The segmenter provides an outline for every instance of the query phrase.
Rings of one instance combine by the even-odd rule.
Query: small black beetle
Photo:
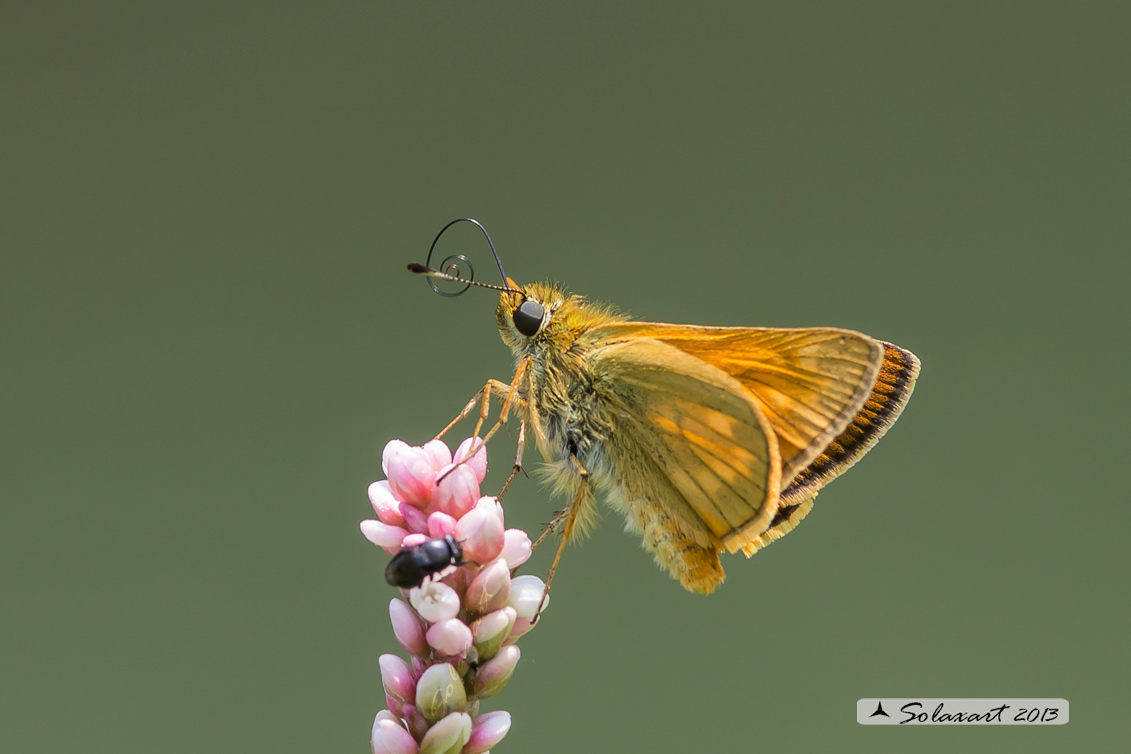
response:
[[[390,585],[407,589],[418,587],[428,579],[449,567],[463,564],[463,553],[461,545],[453,536],[449,535],[442,538],[432,539],[420,544],[405,549],[393,556],[386,568],[385,573],[386,580]]]

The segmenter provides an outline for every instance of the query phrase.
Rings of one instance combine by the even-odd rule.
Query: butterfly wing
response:
[[[670,345],[648,338],[620,338],[606,341],[590,353],[591,373],[607,383],[594,387],[609,398],[618,417],[616,431],[604,442],[605,452],[613,454],[613,468],[633,463],[647,463],[650,467],[612,481],[631,520],[643,507],[632,502],[649,500],[696,535],[696,544],[714,551],[724,546],[733,552],[762,533],[774,518],[781,483],[781,465],[777,442],[757,400],[737,380],[709,364]],[[661,550],[669,545],[647,538],[650,521],[638,520],[634,524],[645,531],[647,543],[662,561]],[[656,540],[667,538],[672,526],[657,526]]]
[[[861,410],[873,390],[885,354],[882,343],[857,332],[832,328],[720,328],[644,323],[627,323],[610,327],[605,337],[647,337],[671,346],[731,376],[756,398],[777,440],[781,457],[783,485],[798,475],[838,436]]]
[[[899,416],[911,395],[920,369],[920,362],[912,352],[881,340],[884,354],[877,377],[864,404],[843,431],[832,440],[810,464],[789,481],[782,494],[791,504],[810,498],[822,487],[856,463],[886,432]]]

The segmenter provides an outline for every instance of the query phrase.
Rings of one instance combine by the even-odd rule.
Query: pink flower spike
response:
[[[505,560],[496,559],[478,573],[468,586],[465,595],[465,606],[476,613],[484,614],[501,608],[505,605],[510,594],[510,583],[509,568]]]
[[[500,710],[486,713],[472,718],[472,732],[468,742],[464,748],[462,754],[484,754],[499,743],[505,737],[511,726],[511,716],[509,712]]]
[[[487,467],[487,455],[485,445],[482,441],[482,438],[468,438],[462,442],[453,455],[453,461],[457,462],[468,457],[472,447],[473,442],[479,449],[475,455],[468,460],[465,465],[469,467],[474,471],[477,481],[481,484],[486,475]]]
[[[406,448],[395,450],[388,459],[388,476],[392,493],[400,500],[425,506],[430,502],[436,479],[436,471],[432,466],[428,456],[421,448]]]
[[[402,702],[412,702],[416,696],[416,684],[410,666],[398,656],[390,654],[382,654],[378,660],[382,678],[382,683],[387,694]]]
[[[398,599],[392,599],[389,605],[390,618],[395,637],[405,650],[414,656],[426,656],[429,651],[423,627],[413,610],[405,603]]]
[[[379,713],[374,722],[371,738],[371,747],[373,754],[418,754],[419,748],[412,736],[398,721],[382,717]]]
[[[525,531],[518,529],[507,529],[504,533],[504,543],[500,557],[504,558],[512,569],[521,565],[529,559],[532,553],[532,543]]]
[[[404,527],[410,531],[422,533],[427,532],[427,516],[421,509],[409,503],[403,502],[400,505],[399,510],[405,522]]]
[[[428,457],[434,469],[438,471],[444,467],[452,463],[452,457],[451,452],[447,445],[441,440],[435,439],[423,444],[422,449]]]
[[[387,548],[400,548],[404,539],[408,535],[408,531],[398,526],[393,526],[374,520],[366,520],[361,522],[360,529],[363,535],[370,541],[379,546]]]
[[[446,467],[437,475],[442,477],[433,493],[432,509],[441,511],[458,519],[474,507],[480,496],[480,488],[474,472],[469,466],[463,465],[444,475],[450,467]]]
[[[450,586],[438,581],[429,581],[418,587],[411,589],[409,593],[410,602],[419,615],[430,623],[437,623],[457,616],[460,610],[460,597]]]
[[[494,512],[478,507],[459,519],[455,526],[454,536],[461,543],[465,559],[477,563],[486,564],[498,557],[504,546],[504,532],[503,523]]]
[[[438,512],[434,512],[429,515],[427,521],[427,529],[430,537],[435,538],[442,538],[452,534],[456,527],[456,519],[446,513]]]
[[[425,533],[409,533],[404,539],[401,544],[401,547],[406,549],[412,547],[422,544],[430,539]]]
[[[463,656],[472,643],[472,633],[470,628],[460,620],[454,618],[435,623],[427,632],[426,636],[428,644],[434,648],[441,656]]]
[[[377,516],[385,524],[397,526],[403,526],[404,522],[399,510],[400,503],[394,497],[391,491],[387,480],[381,480],[371,484],[368,489],[368,497]]]

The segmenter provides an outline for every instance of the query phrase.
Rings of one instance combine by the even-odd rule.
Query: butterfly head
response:
[[[559,285],[551,283],[533,283],[521,286],[508,278],[507,282],[510,290],[501,292],[495,317],[503,340],[515,353],[527,351],[534,343],[552,338],[561,328],[559,314],[571,299]]]

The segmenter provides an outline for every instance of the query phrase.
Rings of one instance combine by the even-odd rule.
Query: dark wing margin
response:
[[[886,432],[899,416],[911,395],[920,369],[919,359],[909,351],[884,341],[880,341],[884,349],[884,355],[874,387],[864,404],[842,432],[834,438],[815,459],[786,485],[781,494],[782,506],[795,506],[813,497],[820,488],[855,464]]]

